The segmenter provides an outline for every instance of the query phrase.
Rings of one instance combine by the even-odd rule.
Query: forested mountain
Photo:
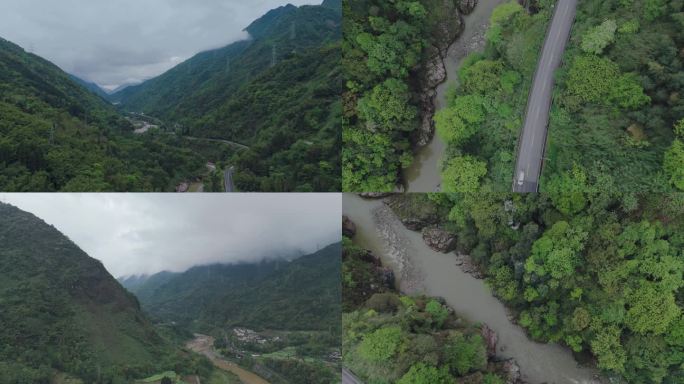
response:
[[[194,174],[204,166],[205,161],[196,152],[183,148],[179,138],[154,136],[139,137],[132,134],[133,126],[108,103],[72,80],[70,76],[51,63],[5,40],[0,39],[0,191],[169,191],[180,181]]]
[[[201,53],[158,77],[112,95],[112,100],[119,101],[124,109],[154,116],[174,126],[181,125],[183,133],[194,136],[226,139],[248,145],[250,149],[240,153],[228,161],[237,168],[235,180],[240,190],[286,191],[291,190],[339,190],[341,136],[339,130],[341,111],[340,95],[342,86],[340,62],[341,17],[341,0],[332,0],[320,6],[285,6],[272,10],[246,28],[251,38],[216,50]]]
[[[339,329],[341,287],[340,282],[341,265],[340,258],[340,243],[326,247],[310,255],[300,257],[292,261],[282,260],[263,261],[259,263],[227,265],[218,264],[194,267],[183,273],[164,272],[144,278],[129,277],[120,279],[121,283],[138,297],[145,311],[159,320],[172,321],[191,326],[198,330],[237,326],[243,326],[259,329],[308,330],[324,330]]]
[[[108,99],[109,95],[108,93],[95,83],[84,80],[74,75],[69,74],[70,78],[74,81],[93,93],[105,99]]]
[[[88,383],[105,382],[128,382],[132,379],[143,378],[158,371],[173,369],[190,373],[197,362],[192,362],[189,356],[176,349],[159,336],[141,311],[137,299],[128,292],[108,273],[100,262],[91,258],[57,230],[33,215],[0,202],[0,295],[0,361],[1,383],[49,383],[55,375],[67,374]]]

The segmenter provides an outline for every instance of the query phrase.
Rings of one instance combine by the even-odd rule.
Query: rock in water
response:
[[[456,236],[449,232],[443,229],[439,228],[425,228],[422,232],[423,239],[428,246],[432,249],[436,251],[446,253],[451,251],[455,249],[456,245]]]
[[[481,331],[481,335],[485,341],[487,349],[487,354],[489,358],[495,357],[498,337],[494,331],[485,324],[482,324]]]
[[[464,14],[470,14],[476,6],[478,2],[477,0],[461,0],[458,5],[459,10]]]
[[[356,232],[356,227],[355,225],[349,217],[345,215],[343,215],[342,222],[342,229],[343,235],[350,238],[354,237],[354,236]]]

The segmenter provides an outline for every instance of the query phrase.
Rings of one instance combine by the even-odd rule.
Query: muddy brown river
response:
[[[502,303],[494,297],[483,281],[463,272],[456,264],[455,255],[435,252],[424,244],[420,233],[407,230],[380,200],[365,200],[353,194],[343,194],[343,212],[357,225],[357,233],[354,239],[355,243],[371,251],[382,259],[384,264],[394,270],[397,277],[397,284],[403,292],[413,294],[423,293],[434,296],[441,296],[461,316],[473,322],[485,323],[498,334],[497,354],[503,358],[514,358],[520,367],[523,379],[532,384],[590,384],[599,383],[596,370],[578,366],[569,349],[557,344],[538,343],[528,339],[523,329],[509,320],[506,309]]]
[[[470,15],[464,16],[465,27],[459,38],[450,46],[445,63],[447,78],[445,82],[438,86],[435,101],[436,111],[446,107],[446,93],[449,88],[457,84],[457,70],[462,59],[472,52],[479,51],[484,48],[484,37],[489,21],[490,16],[494,8],[506,0],[479,0],[478,4]],[[447,145],[436,135],[428,145],[418,148],[414,155],[414,161],[411,166],[404,171],[403,176],[407,192],[434,192],[438,190],[441,184],[440,162]]]
[[[269,384],[269,382],[252,372],[246,370],[234,363],[221,358],[218,352],[214,348],[214,338],[210,336],[199,334],[195,334],[195,339],[187,343],[186,347],[195,352],[203,355],[210,359],[214,365],[220,369],[231,372],[237,375],[242,383],[247,384]]]

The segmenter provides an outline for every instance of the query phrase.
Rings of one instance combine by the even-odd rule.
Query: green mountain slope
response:
[[[183,273],[172,274],[167,271],[147,278],[141,283],[139,278],[120,279],[121,283],[138,297],[145,311],[164,321],[174,321],[201,329],[243,326],[259,329],[308,330],[321,330],[340,329],[341,298],[341,249],[339,243],[326,247],[315,253],[290,261],[281,260],[265,261],[258,264],[216,265],[194,267]]]
[[[72,80],[70,76],[56,66],[8,41],[0,39],[0,191],[172,191],[177,182],[195,174],[197,170],[203,168],[205,161],[196,152],[183,148],[179,138],[162,136],[137,136],[132,133],[133,126],[109,104]]]
[[[89,383],[104,382],[125,382],[130,379],[141,378],[162,370],[192,370],[190,359],[159,336],[143,314],[135,297],[129,293],[108,273],[100,262],[91,258],[64,235],[38,218],[9,205],[0,203],[0,305],[0,362],[1,382],[22,383],[47,383],[56,372],[63,372]]]
[[[238,42],[223,48],[199,54],[160,76],[112,95],[112,100],[119,101],[125,109],[159,117],[171,125],[179,124],[183,133],[194,136],[227,139],[248,145],[250,149],[226,160],[228,164],[236,166],[235,182],[240,190],[283,191],[339,191],[341,136],[340,132],[341,110],[340,97],[343,81],[340,65],[341,13],[339,0],[334,0],[320,6],[286,6],[270,11],[245,29],[251,36],[251,40]]]
[[[109,96],[107,92],[95,83],[89,82],[74,75],[69,74],[69,76],[72,80],[85,88],[96,95],[101,97],[106,100],[107,100]]]

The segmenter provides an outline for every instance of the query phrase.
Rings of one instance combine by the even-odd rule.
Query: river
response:
[[[214,365],[220,369],[231,372],[237,375],[242,383],[247,384],[268,384],[270,383],[252,372],[246,370],[234,363],[223,359],[213,346],[214,342],[214,338],[210,336],[199,334],[195,334],[195,338],[186,345],[190,350],[203,355],[210,359]]]
[[[523,329],[509,320],[506,308],[490,291],[483,281],[463,272],[455,263],[454,255],[436,252],[426,246],[420,233],[406,229],[391,211],[380,200],[365,200],[353,194],[343,194],[343,212],[357,225],[357,233],[354,239],[355,243],[371,251],[395,271],[398,286],[404,293],[415,294],[424,293],[433,296],[441,296],[461,316],[470,321],[485,323],[498,334],[497,354],[503,358],[514,358],[520,367],[523,380],[532,384],[578,384],[601,383],[595,378],[598,372],[592,369],[579,367],[568,349],[557,344],[538,343],[528,339]]]
[[[479,51],[484,48],[484,37],[489,21],[490,16],[494,8],[506,0],[480,0],[471,14],[464,16],[465,27],[458,39],[450,46],[445,63],[447,77],[444,83],[440,84],[436,90],[435,109],[439,110],[446,107],[446,94],[448,89],[457,84],[457,70],[462,59],[472,52]],[[416,149],[414,156],[414,162],[403,173],[404,181],[407,192],[434,192],[438,190],[441,184],[440,161],[446,149],[446,144],[435,134],[434,138],[425,146]]]

